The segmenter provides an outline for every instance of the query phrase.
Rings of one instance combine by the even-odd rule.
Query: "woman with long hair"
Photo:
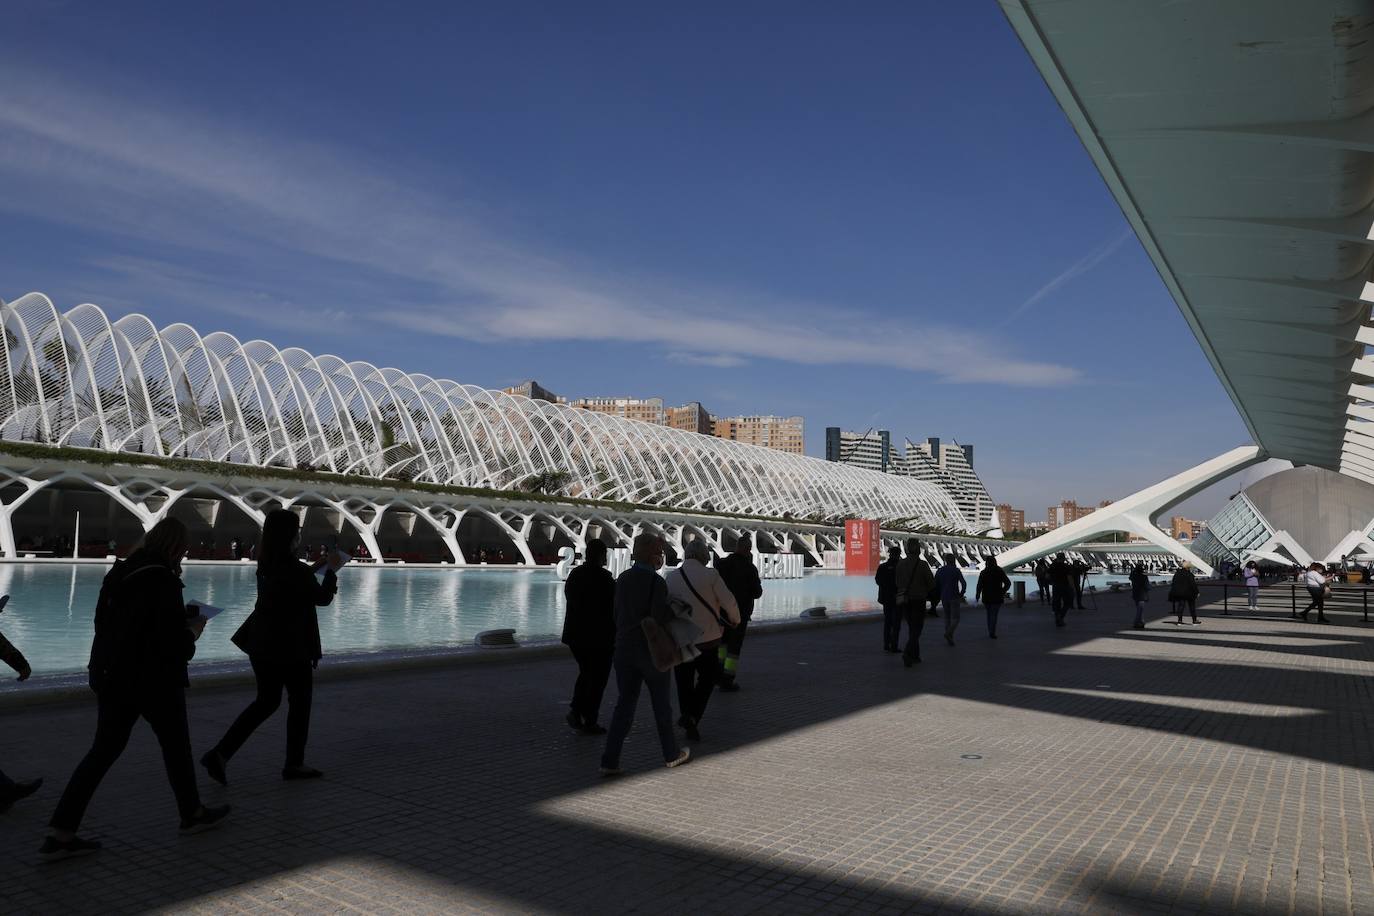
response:
[[[324,562],[311,568],[297,558],[300,540],[299,518],[294,512],[278,509],[267,514],[257,555],[258,598],[252,613],[231,639],[248,656],[256,679],[256,697],[230,727],[220,742],[200,759],[210,777],[227,786],[226,764],[258,726],[278,709],[284,689],[288,697],[287,748],[282,778],[287,780],[317,778],[324,774],[304,764],[312,700],[313,672],[322,656],[316,608],[330,604],[337,590],[336,572],[344,562],[338,551],[332,551]],[[315,574],[322,565],[325,569],[322,581]]]
[[[190,744],[185,695],[189,682],[186,668],[207,620],[183,603],[180,565],[188,544],[186,525],[169,517],[155,525],[126,560],[116,563],[104,579],[95,613],[95,635],[89,667],[89,682],[98,699],[97,728],[92,746],[75,770],[50,821],[51,831],[39,851],[40,858],[55,859],[95,852],[102,844],[76,835],[88,805],[104,776],[122,753],[140,716],[147,721],[156,735],[181,817],[180,832],[195,833],[218,825],[230,811],[228,806],[206,808],[200,800]]]

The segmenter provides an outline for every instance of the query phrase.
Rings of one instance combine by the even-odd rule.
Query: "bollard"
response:
[[[1026,583],[1023,581],[1017,581],[1013,583],[1013,591],[1015,603],[1018,608],[1023,607],[1026,601]]]

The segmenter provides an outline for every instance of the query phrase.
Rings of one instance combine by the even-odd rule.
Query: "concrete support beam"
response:
[[[1183,561],[1191,563],[1204,575],[1210,575],[1213,568],[1157,526],[1156,519],[1170,508],[1213,484],[1245,468],[1263,461],[1267,456],[1259,446],[1250,445],[1237,448],[1114,503],[1002,554],[1001,565],[1011,569],[1111,532],[1126,532],[1139,536]]]

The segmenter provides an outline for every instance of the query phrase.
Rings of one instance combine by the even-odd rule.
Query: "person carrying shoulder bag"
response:
[[[668,606],[668,591],[657,571],[664,563],[663,542],[654,535],[643,533],[634,538],[632,553],[634,564],[617,578],[614,601],[616,631],[613,664],[619,694],[612,717],[601,759],[601,775],[621,776],[620,758],[624,743],[634,719],[641,688],[647,685],[665,766],[672,768],[690,762],[690,750],[678,746],[672,723],[671,676],[657,665],[646,635],[644,621],[648,618],[656,622],[671,620],[672,613]]]
[[[726,627],[738,626],[741,620],[737,601],[718,571],[710,567],[711,552],[703,540],[694,540],[686,545],[683,565],[665,576],[670,600],[690,606],[693,621],[701,631],[696,647],[701,653],[690,661],[678,665],[675,670],[680,716],[678,722],[689,740],[700,741],[698,725],[722,672],[721,661],[717,650]]]

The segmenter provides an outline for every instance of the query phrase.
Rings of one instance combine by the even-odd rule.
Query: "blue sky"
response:
[[[826,425],[973,442],[977,467],[995,498],[1024,506],[1035,519],[1063,496],[1091,502],[1123,495],[1247,440],[1244,427],[1081,146],[993,2],[695,4],[678,10],[632,3],[378,4],[91,4],[10,0],[0,70],[0,298],[43,290],[63,309],[85,302],[305,348],[497,388],[531,376],[566,396],[627,394],[700,401],[715,413],[803,414],[809,454],[820,455]],[[1225,485],[1183,507],[1207,518],[1224,497]]]

